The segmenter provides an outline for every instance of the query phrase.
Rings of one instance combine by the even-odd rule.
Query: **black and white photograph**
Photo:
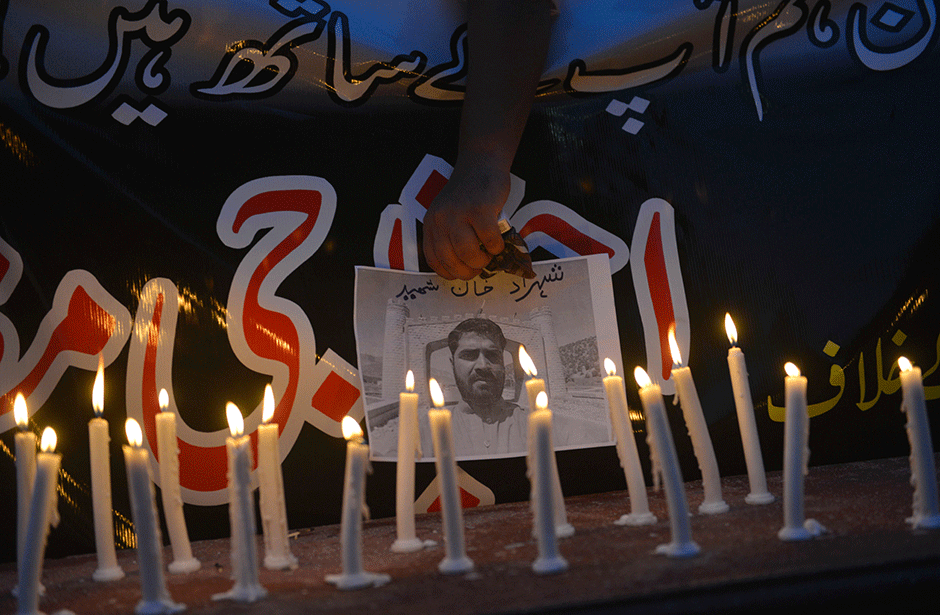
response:
[[[451,411],[457,459],[461,460],[521,456],[527,453],[527,418],[531,410],[525,386],[527,376],[519,357],[522,346],[535,365],[538,378],[543,379],[553,415],[553,436],[556,450],[611,445],[612,433],[603,386],[603,360],[608,357],[622,365],[607,258],[591,256],[532,263],[537,277],[531,280],[501,272],[487,279],[449,281],[432,274],[363,267],[357,268],[355,308],[357,351],[364,395],[371,458],[380,461],[397,459],[399,399],[409,370],[414,374],[422,461],[434,460],[427,414],[431,406],[428,381],[433,377],[443,389],[445,407]]]

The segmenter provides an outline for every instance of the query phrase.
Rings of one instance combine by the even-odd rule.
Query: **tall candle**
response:
[[[901,409],[906,412],[908,420],[906,428],[911,448],[910,460],[914,490],[913,514],[910,520],[914,528],[940,528],[940,509],[938,509],[938,494],[935,463],[929,421],[927,416],[921,369],[913,366],[908,359],[902,357],[898,359],[903,400]]]
[[[162,547],[147,450],[142,447],[143,437],[140,426],[134,418],[128,418],[125,425],[128,444],[123,447],[136,541],[142,597],[135,610],[138,614],[165,613],[175,613],[185,610],[185,605],[173,603],[166,586],[162,563]]]
[[[260,500],[260,508],[265,548],[264,566],[272,570],[295,569],[299,563],[290,550],[282,471],[278,440],[279,432],[279,425],[271,422],[275,409],[275,404],[272,386],[268,384],[264,390],[262,424],[258,428],[257,448]]]
[[[474,563],[465,555],[464,529],[461,502],[458,489],[454,451],[454,443],[450,411],[443,408],[444,400],[443,394],[436,380],[431,377],[429,384],[432,400],[435,408],[429,411],[429,418],[435,455],[435,461],[440,492],[445,542],[445,558],[439,563],[438,570],[446,574],[457,574],[473,571]]]
[[[93,517],[97,558],[98,564],[92,578],[97,581],[110,581],[124,578],[124,572],[117,563],[114,539],[110,469],[109,430],[108,422],[103,418],[104,384],[103,357],[99,357],[99,365],[92,392],[92,399],[95,416],[88,424]]]
[[[785,368],[787,375],[785,379],[785,427],[784,442],[783,491],[784,525],[778,532],[778,538],[786,541],[805,540],[821,533],[823,527],[813,520],[804,520],[804,477],[807,472],[809,452],[808,447],[809,418],[806,398],[807,380],[793,363],[786,363]]]
[[[725,328],[731,344],[728,355],[728,362],[736,410],[749,480],[750,492],[745,499],[746,503],[754,505],[767,504],[776,500],[768,490],[757,429],[744,354],[737,344],[737,330],[730,314],[725,314]]]
[[[616,446],[621,465],[625,474],[631,506],[631,512],[620,517],[617,524],[636,526],[652,524],[656,522],[656,518],[649,509],[646,487],[632,426],[622,377],[616,375],[616,367],[611,359],[605,358],[605,368],[608,374],[603,380],[609,410],[616,437]]]
[[[657,547],[656,552],[672,557],[689,557],[699,553],[700,548],[691,538],[689,519],[689,512],[684,485],[659,385],[652,382],[645,370],[637,366],[635,370],[635,378],[640,389],[639,394],[646,417],[649,444],[654,460],[654,466],[658,466],[663,478],[671,529],[671,542]]]
[[[560,477],[557,466],[557,459],[553,453],[551,460],[551,479],[554,492],[553,500],[554,504],[554,511],[555,529],[557,537],[571,537],[575,532],[574,527],[568,522],[563,492],[560,483]],[[519,346],[519,358],[520,364],[528,377],[525,384],[530,407],[531,411],[537,408],[537,398],[538,394],[545,391],[545,381],[537,377],[537,368],[523,346]]]
[[[676,388],[676,394],[682,410],[702,476],[704,500],[697,510],[704,514],[717,514],[729,511],[729,507],[722,498],[721,478],[719,472],[716,457],[690,368],[683,366],[673,328],[669,329],[669,342],[674,364],[671,374]]]
[[[158,400],[161,412],[156,415],[156,429],[160,474],[161,497],[174,560],[168,567],[169,571],[176,574],[192,572],[199,569],[202,564],[193,556],[185,521],[179,479],[179,454],[176,424],[176,414],[169,410],[169,397],[166,389],[160,389]]]
[[[417,413],[418,394],[414,392],[414,374],[410,369],[406,376],[406,391],[400,392],[396,478],[396,521],[397,537],[391,546],[391,551],[400,553],[417,551],[425,547],[425,542],[416,538],[414,505],[415,485],[415,456],[420,453],[420,443]]]
[[[341,425],[347,444],[347,449],[341,523],[341,547],[342,573],[337,575],[327,575],[326,580],[342,590],[350,590],[383,585],[390,580],[389,575],[367,572],[363,569],[362,558],[362,520],[364,505],[366,473],[368,469],[369,447],[363,442],[363,433],[358,423],[353,418],[345,416]]]
[[[55,493],[62,456],[54,452],[56,441],[56,433],[48,427],[44,430],[41,442],[42,451],[36,458],[35,472],[29,507],[30,513],[24,537],[17,589],[18,615],[39,615],[38,607],[41,588],[40,581],[52,509],[56,502]]]
[[[531,567],[538,574],[551,574],[561,572],[568,569],[568,562],[559,554],[554,519],[554,493],[551,477],[551,460],[554,455],[554,449],[552,445],[552,414],[547,408],[547,394],[543,391],[538,394],[536,402],[536,410],[530,414],[528,425],[531,491],[531,506],[534,514],[536,535],[538,543],[538,556]]]
[[[226,405],[226,414],[231,436],[226,439],[228,474],[229,510],[231,541],[231,564],[235,583],[228,592],[213,595],[213,600],[228,599],[243,602],[253,602],[267,595],[267,590],[259,583],[259,569],[256,538],[256,525],[252,492],[250,484],[250,437],[244,434],[244,421],[240,411],[236,405],[230,402]]]
[[[37,438],[28,428],[28,410],[23,393],[17,393],[14,403],[14,418],[18,427],[15,437],[17,486],[17,554],[18,570],[23,571],[23,555],[26,544],[26,537],[30,516],[30,505],[36,468],[36,460]]]

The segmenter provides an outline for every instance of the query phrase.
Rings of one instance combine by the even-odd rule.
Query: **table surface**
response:
[[[801,607],[840,613],[896,612],[900,604],[909,612],[937,612],[936,588],[940,586],[940,530],[913,530],[905,520],[911,515],[913,493],[907,457],[810,468],[805,481],[805,513],[829,529],[823,536],[804,542],[782,542],[776,537],[783,520],[781,473],[768,473],[768,487],[778,500],[770,505],[748,505],[743,501],[749,490],[746,475],[723,478],[723,497],[732,510],[712,517],[695,512],[703,497],[701,481],[686,482],[692,536],[702,549],[698,556],[679,560],[655,554],[656,546],[670,540],[664,493],[649,490],[650,508],[659,519],[655,525],[640,527],[619,526],[613,522],[630,509],[626,491],[567,498],[566,509],[576,535],[560,540],[560,551],[570,564],[568,572],[542,577],[531,571],[538,547],[532,536],[532,517],[527,501],[464,511],[468,555],[477,565],[473,573],[449,577],[436,572],[443,555],[440,514],[418,515],[416,522],[418,537],[438,541],[438,546],[411,554],[393,554],[388,548],[395,539],[395,519],[366,521],[363,536],[365,569],[389,574],[392,582],[382,587],[343,592],[325,582],[324,575],[340,572],[339,526],[325,526],[299,531],[290,545],[301,566],[292,571],[261,570],[260,579],[269,596],[251,604],[212,600],[212,595],[231,589],[229,539],[195,542],[192,550],[203,566],[197,573],[166,576],[170,595],[195,615],[377,612],[382,614],[443,612],[453,615],[468,613],[702,613],[720,610],[724,613],[792,613]],[[103,615],[132,613],[141,595],[136,553],[130,549],[117,555],[127,577],[106,584],[90,580],[97,563],[93,554],[46,561],[42,577],[48,592],[39,606],[49,614],[65,609],[74,613]],[[16,603],[9,590],[17,581],[14,565],[0,565],[0,613],[15,613]],[[172,554],[167,546],[163,561],[169,562]]]

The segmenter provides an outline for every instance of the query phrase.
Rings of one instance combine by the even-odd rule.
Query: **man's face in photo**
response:
[[[505,380],[505,367],[503,361],[503,351],[493,340],[474,332],[467,332],[461,336],[452,358],[455,378],[458,389],[465,401],[472,406],[478,405],[493,404],[501,399]]]

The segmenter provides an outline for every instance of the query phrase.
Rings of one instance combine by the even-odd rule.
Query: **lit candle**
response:
[[[23,571],[23,555],[26,544],[26,536],[30,515],[30,504],[35,476],[37,439],[35,434],[28,429],[28,410],[23,393],[17,393],[14,403],[14,418],[18,428],[15,438],[18,508],[17,513],[17,554],[18,570]]]
[[[458,574],[472,571],[475,565],[465,554],[463,517],[456,475],[457,468],[454,455],[454,444],[450,411],[444,408],[444,396],[436,379],[430,378],[429,385],[432,401],[435,408],[429,411],[429,418],[435,455],[435,461],[440,491],[446,554],[438,567],[439,571],[446,574]]]
[[[336,585],[340,590],[352,590],[372,586],[381,586],[390,580],[389,575],[363,571],[362,561],[362,520],[364,504],[366,472],[369,468],[368,457],[369,449],[363,440],[363,433],[357,421],[347,415],[340,424],[347,442],[347,449],[341,523],[341,547],[342,573],[337,575],[326,575],[326,581]]]
[[[142,592],[142,597],[135,610],[139,613],[175,613],[185,610],[185,605],[174,603],[171,598],[167,589],[162,564],[162,547],[147,450],[142,446],[143,436],[140,426],[134,418],[127,418],[125,426],[128,444],[123,447],[136,539],[139,570]]]
[[[914,528],[940,528],[940,510],[938,510],[938,494],[936,473],[929,421],[927,416],[921,369],[913,366],[908,359],[902,357],[898,359],[903,398],[902,410],[906,412],[908,420],[906,427],[911,449],[911,457],[912,483],[914,487],[913,514],[910,520]]]
[[[110,469],[109,434],[109,423],[103,418],[104,382],[104,372],[103,357],[99,356],[99,365],[92,392],[92,399],[95,416],[88,424],[92,498],[95,539],[98,565],[92,577],[97,581],[110,581],[124,578],[124,572],[117,563],[114,539]]]
[[[391,551],[399,553],[412,552],[437,544],[430,540],[428,544],[416,537],[414,503],[415,477],[415,455],[421,454],[417,412],[418,394],[414,392],[414,374],[410,369],[406,376],[406,390],[400,393],[396,479],[396,520],[397,538],[391,546]]]
[[[821,533],[824,528],[812,519],[804,520],[804,477],[807,472],[809,453],[808,446],[809,418],[806,397],[807,379],[801,375],[797,366],[788,362],[785,366],[785,418],[783,484],[784,527],[779,530],[778,537],[786,541],[805,540]]]
[[[681,406],[696,457],[702,476],[704,500],[697,510],[704,514],[716,514],[729,511],[729,507],[722,498],[721,480],[713,447],[690,368],[682,365],[681,355],[675,337],[674,327],[670,327],[668,337],[674,365],[671,373],[676,389],[676,395]]]
[[[575,532],[574,527],[568,522],[563,492],[561,487],[559,474],[557,466],[557,459],[553,453],[551,460],[551,477],[554,494],[553,498],[555,527],[556,537],[571,537]],[[519,359],[521,367],[528,377],[525,384],[529,403],[530,410],[537,409],[537,398],[538,394],[545,391],[545,381],[537,377],[537,370],[533,361],[526,351],[524,347],[520,345],[519,350]]]
[[[653,460],[654,474],[658,470],[662,473],[670,519],[671,533],[671,542],[657,547],[656,552],[672,557],[689,557],[699,553],[699,547],[691,538],[689,519],[689,512],[684,485],[659,385],[652,382],[645,370],[637,366],[635,370],[635,378],[640,389],[639,393],[646,417],[649,444]]]
[[[279,425],[271,422],[275,409],[275,403],[272,386],[268,384],[265,388],[263,400],[262,425],[258,426],[258,465],[260,500],[259,502],[265,548],[264,566],[272,570],[295,569],[299,563],[290,551],[282,469],[278,443]]]
[[[772,503],[776,498],[767,490],[766,479],[749,384],[745,359],[743,352],[737,345],[737,330],[729,313],[725,314],[725,329],[731,344],[728,355],[728,362],[739,427],[741,434],[749,480],[750,492],[745,499],[746,503],[755,505]]]
[[[538,394],[536,401],[536,410],[530,414],[528,425],[531,492],[530,500],[535,522],[535,532],[538,543],[538,556],[531,567],[537,574],[550,574],[562,572],[568,568],[568,562],[559,554],[554,519],[554,492],[551,479],[551,461],[554,456],[554,449],[552,445],[552,414],[547,408],[547,394],[543,391]]]
[[[156,417],[157,443],[159,459],[161,496],[165,518],[174,557],[174,561],[168,565],[169,572],[177,574],[192,572],[200,568],[200,561],[193,556],[185,522],[179,479],[179,454],[176,424],[176,414],[169,410],[169,397],[166,389],[160,389],[158,400],[161,411]]]
[[[38,607],[41,588],[40,581],[48,532],[53,508],[56,502],[55,493],[61,461],[61,455],[55,453],[56,435],[53,429],[47,427],[43,433],[41,441],[41,451],[35,460],[35,472],[29,507],[30,512],[24,539],[16,594],[18,602],[18,615],[39,615]]]
[[[238,407],[229,401],[226,406],[226,415],[231,435],[226,441],[228,468],[229,509],[231,540],[230,556],[235,584],[228,592],[214,595],[212,600],[230,599],[242,602],[253,602],[267,595],[267,590],[259,583],[259,570],[256,539],[256,525],[252,492],[250,484],[250,437],[244,434],[244,420]]]
[[[616,524],[636,526],[652,524],[656,522],[656,518],[649,510],[646,486],[634,436],[622,377],[616,376],[616,368],[611,358],[606,358],[604,363],[608,376],[603,379],[610,414],[615,433],[617,450],[621,465],[625,474],[631,505],[631,513],[622,515]]]

